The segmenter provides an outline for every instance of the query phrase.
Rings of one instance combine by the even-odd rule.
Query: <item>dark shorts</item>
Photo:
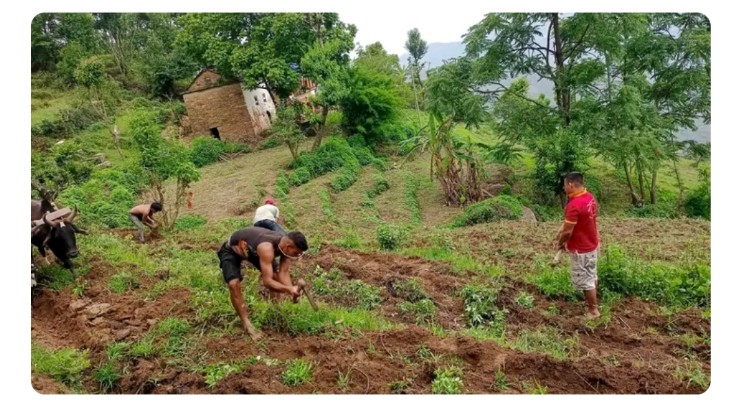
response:
[[[235,253],[230,246],[224,243],[217,252],[217,255],[220,261],[220,267],[222,270],[223,276],[223,280],[227,283],[234,279],[244,280],[240,268],[243,258]],[[260,260],[257,254],[249,250],[247,261],[254,267],[260,271]],[[277,261],[273,261],[273,271],[276,272],[278,268]]]
[[[254,223],[254,227],[260,227],[280,233],[284,235],[286,235],[285,231],[279,224],[274,221],[268,219],[264,219]]]

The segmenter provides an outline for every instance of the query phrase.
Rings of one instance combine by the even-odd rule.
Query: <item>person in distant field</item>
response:
[[[154,202],[150,204],[143,204],[133,207],[129,212],[130,220],[135,224],[138,229],[138,237],[141,243],[144,243],[144,231],[143,224],[153,229],[157,228],[157,223],[152,219],[153,213],[162,211],[162,205],[158,202]]]
[[[243,328],[256,342],[262,335],[253,327],[248,318],[246,306],[243,299],[241,284],[243,278],[240,266],[243,260],[246,260],[261,272],[261,284],[277,296],[282,293],[291,295],[293,301],[297,302],[300,295],[300,288],[293,285],[290,276],[291,260],[299,259],[308,248],[307,240],[301,232],[295,231],[285,234],[258,227],[247,227],[234,232],[220,248],[217,252],[224,281],[228,285],[231,302],[241,320]],[[278,265],[274,262],[275,257],[280,259]]]
[[[265,200],[265,204],[257,208],[255,214],[253,221],[253,225],[256,227],[261,227],[270,230],[278,232],[282,234],[286,234],[286,231],[280,226],[278,222],[280,214],[279,210],[274,199],[270,197]]]
[[[564,180],[564,191],[568,196],[569,200],[565,208],[565,219],[555,239],[556,249],[562,249],[570,253],[572,262],[571,275],[573,287],[584,292],[585,301],[588,308],[587,319],[593,319],[600,316],[597,293],[598,281],[597,265],[600,242],[596,221],[598,210],[598,205],[595,198],[584,186],[583,174],[577,172],[572,172],[565,175]]]

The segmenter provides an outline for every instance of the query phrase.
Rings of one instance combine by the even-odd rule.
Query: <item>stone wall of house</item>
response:
[[[255,145],[261,139],[251,121],[251,117],[246,106],[242,88],[238,82],[226,85],[184,94],[184,102],[187,111],[191,130],[189,136],[192,137],[204,135],[208,136],[213,135],[212,129],[216,128],[222,141],[242,142]]]
[[[203,90],[211,88],[217,86],[222,76],[214,71],[210,70],[203,70],[192,82],[187,91],[188,92],[194,92]]]

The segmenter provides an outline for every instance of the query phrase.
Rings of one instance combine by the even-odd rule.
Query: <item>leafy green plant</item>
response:
[[[464,306],[468,324],[471,327],[477,327],[485,325],[492,326],[504,318],[504,313],[497,308],[497,301],[499,293],[499,289],[479,284],[471,284],[465,286],[462,290],[462,295],[464,299]]]
[[[377,239],[381,248],[385,250],[394,250],[401,247],[406,243],[409,236],[409,232],[406,228],[387,224],[383,224],[377,227]]]
[[[295,359],[288,363],[286,369],[282,372],[281,377],[282,383],[288,386],[297,386],[309,382],[312,377],[312,373],[313,363],[300,359]]]
[[[434,373],[434,379],[432,383],[432,392],[435,394],[460,394],[464,384],[462,379],[463,377],[463,373],[461,369],[457,367],[449,367],[445,368],[437,368]]]
[[[534,299],[534,297],[526,292],[522,291],[517,294],[516,299],[516,303],[525,308],[529,309],[533,307]]]

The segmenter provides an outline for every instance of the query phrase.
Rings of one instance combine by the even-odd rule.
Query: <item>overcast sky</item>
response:
[[[339,9],[339,17],[343,22],[356,24],[358,31],[355,41],[364,46],[377,41],[381,42],[387,52],[400,55],[406,52],[404,45],[407,39],[407,32],[416,27],[420,30],[423,39],[429,43],[460,41],[462,35],[466,33],[469,27],[479,22],[488,11],[488,7],[471,4],[459,9],[452,7],[423,7],[419,4],[407,5],[401,0],[399,7],[395,7],[394,13],[387,7],[360,9]]]

